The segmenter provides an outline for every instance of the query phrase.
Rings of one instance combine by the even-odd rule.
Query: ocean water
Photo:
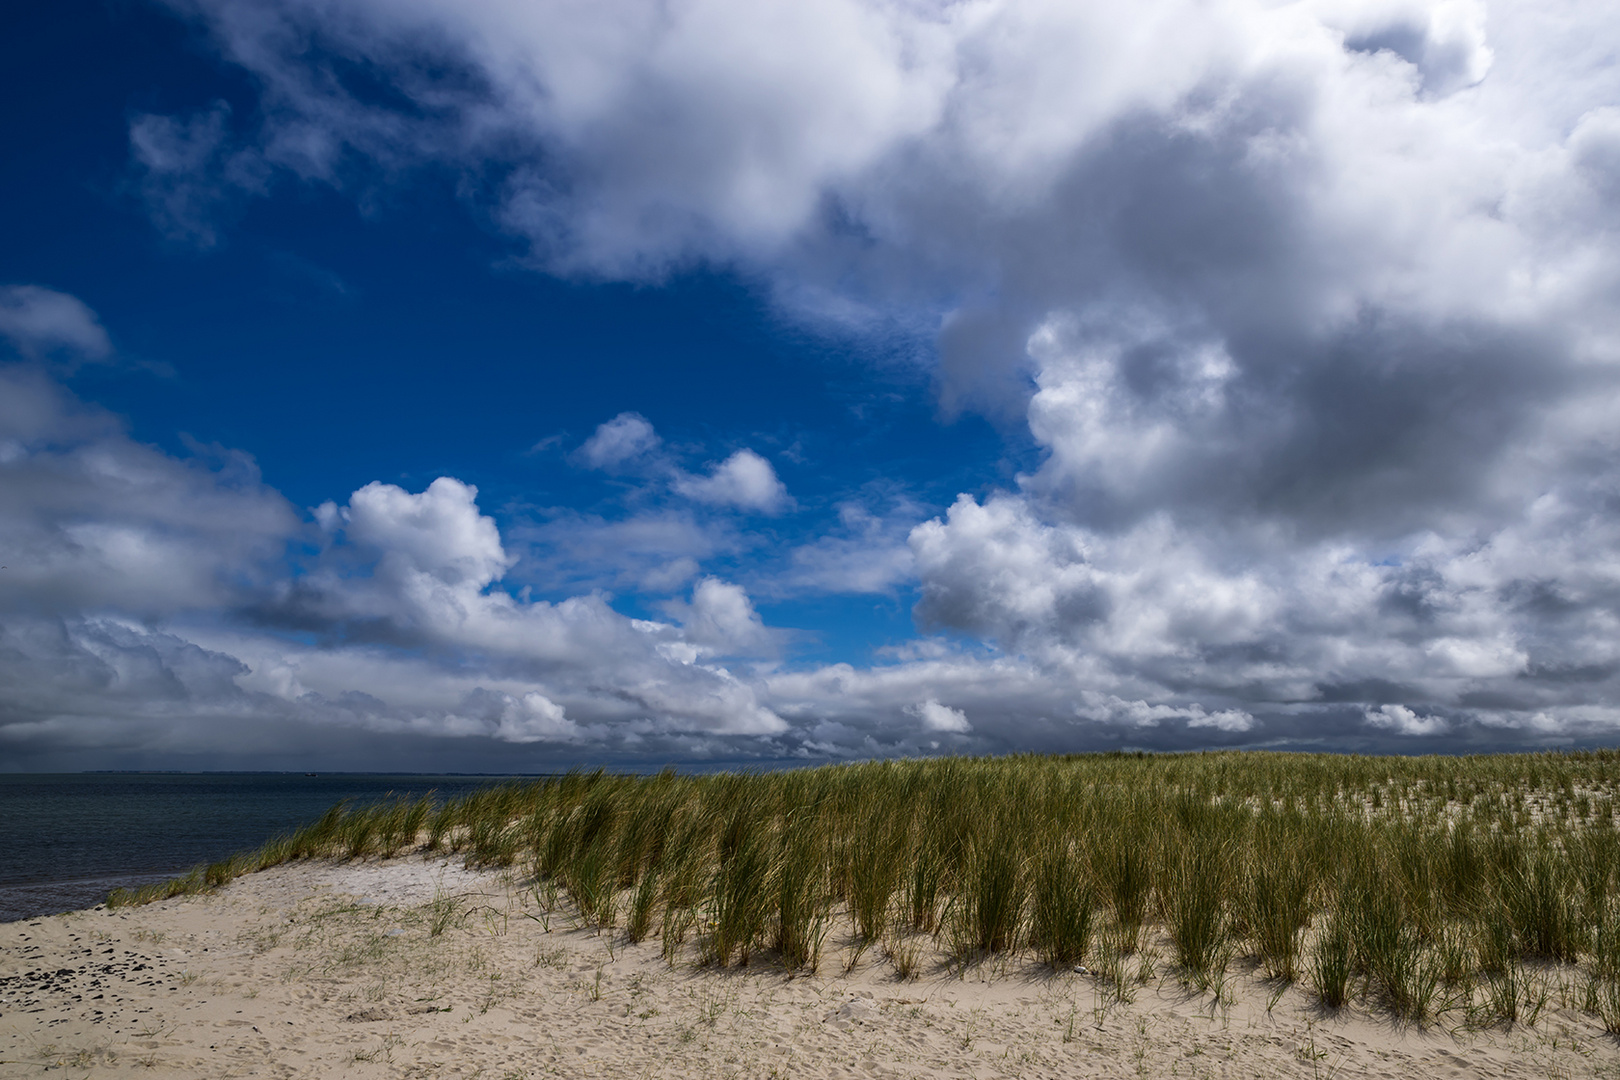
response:
[[[272,836],[314,820],[339,800],[376,801],[388,795],[420,795],[432,791],[452,797],[508,777],[351,774],[163,773],[0,774],[0,923],[91,906],[102,902],[111,888],[145,885],[259,845]]]

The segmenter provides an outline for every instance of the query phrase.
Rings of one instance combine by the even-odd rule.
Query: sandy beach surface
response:
[[[1546,972],[1546,1002],[1534,1024],[1475,1030],[1458,1009],[1419,1029],[1359,1009],[1324,1016],[1298,988],[1280,991],[1237,962],[1221,994],[1193,992],[1161,958],[1122,1003],[1110,981],[1088,973],[1054,973],[1027,958],[1000,958],[958,969],[926,955],[918,978],[902,982],[876,946],[855,961],[848,935],[830,934],[818,974],[789,977],[764,954],[742,969],[699,968],[692,950],[672,969],[655,937],[640,944],[575,926],[563,907],[548,914],[534,890],[499,873],[466,871],[457,860],[412,858],[384,862],[295,864],[245,877],[216,893],[121,910],[98,909],[0,925],[0,1077],[326,1077],[897,1077],[1620,1077],[1620,1046],[1573,1006],[1573,979]]]

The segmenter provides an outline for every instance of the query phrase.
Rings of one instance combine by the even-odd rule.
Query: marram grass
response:
[[[136,904],[216,888],[243,874],[296,859],[385,857],[421,851],[462,853],[470,864],[513,868],[549,897],[564,891],[584,924],[639,940],[658,935],[672,964],[692,940],[701,962],[728,967],[763,955],[789,970],[818,967],[831,925],[849,926],[857,960],[874,942],[904,978],[935,962],[956,967],[987,955],[1022,953],[1059,968],[1086,961],[1103,971],[1123,971],[1122,956],[1162,939],[1179,975],[1200,989],[1219,984],[1232,962],[1246,963],[1281,985],[1299,979],[1329,1009],[1360,1000],[1416,1023],[1453,1008],[1486,1023],[1532,1016],[1547,993],[1533,973],[1557,971],[1582,1005],[1620,1033],[1619,751],[1529,755],[1404,758],[1254,753],[921,759],[762,773],[632,776],[594,772],[489,787],[457,799],[337,806],[306,828],[164,884],[111,894],[109,905]]]

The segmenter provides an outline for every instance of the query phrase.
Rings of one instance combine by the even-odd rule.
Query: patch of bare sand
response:
[[[790,977],[759,956],[750,967],[725,971],[664,963],[657,939],[637,945],[575,927],[561,911],[546,916],[533,893],[495,873],[470,873],[452,861],[411,859],[366,864],[307,863],[251,875],[218,893],[116,912],[99,909],[0,926],[0,1078],[40,1075],[230,1077],[771,1077],[1309,1077],[1620,1076],[1618,1046],[1552,989],[1536,1025],[1472,1031],[1454,1014],[1424,1029],[1404,1029],[1381,1016],[1355,1011],[1324,1018],[1298,989],[1285,991],[1237,974],[1220,997],[1189,992],[1165,965],[1124,1004],[1098,978],[1007,959],[958,970],[936,965],[904,983],[873,949],[846,975],[847,943],[831,940],[818,975]]]

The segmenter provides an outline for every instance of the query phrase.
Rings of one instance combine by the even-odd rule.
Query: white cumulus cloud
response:
[[[737,451],[711,469],[707,475],[697,476],[683,475],[676,478],[673,486],[678,493],[700,502],[757,511],[768,514],[779,512],[790,504],[790,497],[770,462],[751,450],[745,448]]]
[[[924,727],[930,731],[949,733],[964,734],[972,730],[972,726],[962,710],[943,705],[935,700],[929,699],[907,709],[921,721]]]
[[[591,468],[613,470],[656,451],[662,442],[650,422],[638,413],[625,412],[600,425],[575,453],[576,460]]]
[[[1390,729],[1407,736],[1424,736],[1440,734],[1449,730],[1449,725],[1442,717],[1420,715],[1410,708],[1397,704],[1385,704],[1374,710],[1368,710],[1365,715],[1368,723],[1377,728]]]

